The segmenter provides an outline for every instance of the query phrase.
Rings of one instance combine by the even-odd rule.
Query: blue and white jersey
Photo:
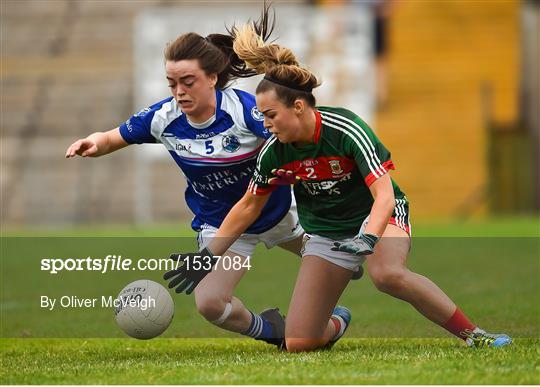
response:
[[[254,171],[257,156],[264,143],[271,135],[263,126],[263,115],[257,110],[254,95],[236,89],[216,90],[216,115],[204,124],[196,124],[189,122],[172,96],[138,112],[120,126],[120,133],[127,143],[163,143],[187,179],[188,185],[185,195],[187,204],[195,216],[192,222],[192,228],[197,231],[207,224],[218,228],[229,211],[245,193]],[[285,216],[291,206],[291,191],[289,186],[282,186],[273,192],[260,217],[246,232],[256,234],[269,230]]]

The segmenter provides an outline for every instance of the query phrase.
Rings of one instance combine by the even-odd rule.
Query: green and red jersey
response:
[[[262,195],[270,193],[275,187],[267,183],[274,176],[271,171],[280,168],[292,171],[302,179],[294,188],[300,222],[306,232],[335,239],[347,238],[357,234],[363,221],[370,213],[374,200],[369,188],[371,184],[394,168],[390,153],[379,140],[367,124],[353,113],[343,108],[327,107],[318,107],[316,113],[316,126],[314,143],[306,144],[301,146],[281,143],[274,137],[270,138],[262,148],[257,160],[256,169],[248,188],[251,194]],[[393,180],[392,182],[396,199],[403,199],[406,197]]]

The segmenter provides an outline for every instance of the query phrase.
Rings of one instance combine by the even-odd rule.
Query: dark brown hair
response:
[[[251,77],[258,73],[253,69],[250,69],[244,61],[240,59],[233,49],[233,44],[237,30],[234,26],[227,30],[228,34],[210,34],[206,38],[192,32],[184,34],[179,37],[175,40],[167,44],[164,55],[166,61],[175,61],[197,59],[202,70],[208,75],[216,73],[218,77],[216,85],[216,89],[223,89],[227,87],[231,81],[237,78]],[[264,9],[259,19],[252,23],[253,27],[257,34],[265,41],[269,38],[273,30],[274,23],[269,23],[268,16],[268,12],[269,6],[265,4]]]

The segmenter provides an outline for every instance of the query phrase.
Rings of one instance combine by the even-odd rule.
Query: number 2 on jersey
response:
[[[312,179],[316,179],[317,177],[317,175],[315,173],[315,168],[311,167],[307,167],[305,168],[308,173],[307,176],[307,178]]]

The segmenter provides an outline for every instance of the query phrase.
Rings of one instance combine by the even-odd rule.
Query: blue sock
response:
[[[272,328],[269,322],[263,318],[259,315],[250,311],[252,319],[250,327],[242,334],[256,339],[272,338],[273,336]]]

